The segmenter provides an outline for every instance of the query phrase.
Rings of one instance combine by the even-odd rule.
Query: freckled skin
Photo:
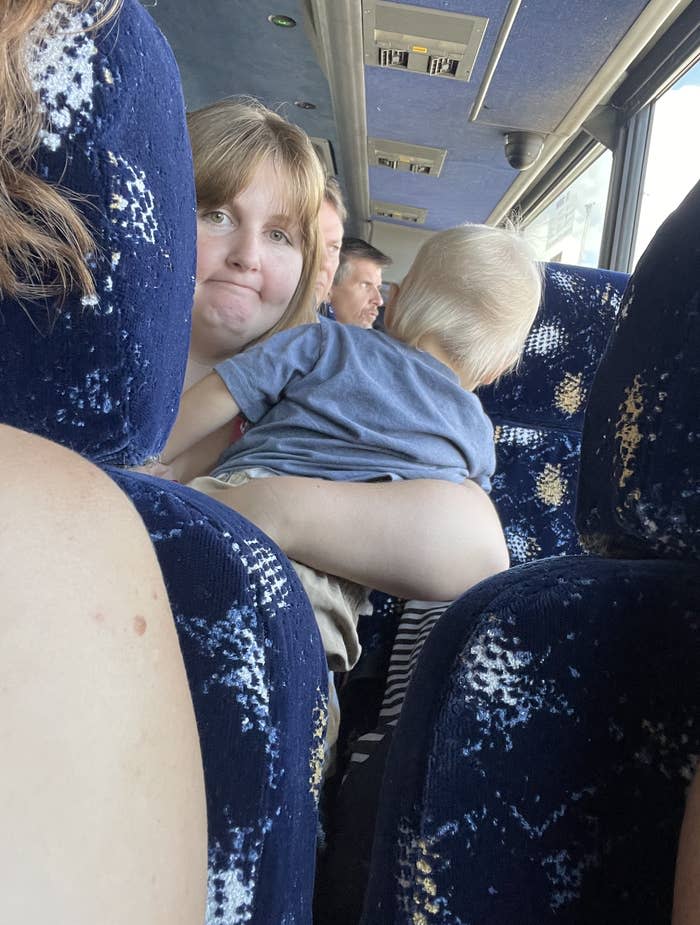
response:
[[[146,631],[147,623],[144,617],[140,615],[136,615],[134,618],[133,623],[134,632],[139,636],[143,636]]]

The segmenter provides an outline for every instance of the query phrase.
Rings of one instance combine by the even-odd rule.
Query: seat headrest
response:
[[[585,419],[578,501],[577,524],[586,548],[599,554],[620,557],[663,557],[693,559],[700,553],[700,437],[697,408],[700,391],[700,235],[700,187],[699,183],[659,229],[629,282],[611,338],[594,381]]]
[[[513,565],[552,555],[580,554],[581,548],[575,524],[575,500],[584,412],[590,387],[615,319],[628,275],[609,271],[549,263],[545,265],[543,301],[527,341],[518,371],[492,386],[479,390],[479,395],[495,426],[497,470],[493,479],[491,497],[500,515]]]
[[[581,432],[590,383],[606,343],[611,322],[617,312],[628,277],[621,273],[547,262],[544,266],[543,296],[537,317],[529,334],[518,370],[495,384],[479,389],[479,395],[490,416],[533,427],[554,428],[571,432]]]
[[[9,298],[0,299],[0,420],[62,443],[101,463],[132,464],[160,451],[176,413],[188,348],[195,261],[195,200],[191,158],[178,70],[168,45],[138,0],[125,0],[118,14],[97,30],[89,30],[104,4],[96,2],[82,12],[58,3],[46,17],[52,33],[40,48],[28,43],[30,72],[48,121],[35,160],[38,176],[81,195],[79,207],[98,243],[93,259],[97,296],[94,300],[70,293],[62,305],[50,301],[20,304]]]

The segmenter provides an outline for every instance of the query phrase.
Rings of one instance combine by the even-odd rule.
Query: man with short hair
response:
[[[341,248],[340,263],[330,290],[330,300],[334,316],[338,322],[368,328],[372,327],[379,313],[383,300],[380,290],[382,283],[382,269],[392,263],[392,259],[362,239],[349,237],[345,237]]]

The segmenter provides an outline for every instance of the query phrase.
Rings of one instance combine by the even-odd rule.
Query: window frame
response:
[[[602,239],[598,262],[598,267],[631,273],[644,185],[655,103],[667,90],[700,60],[700,0],[694,0],[647,53],[634,66],[607,104],[600,106],[545,173],[514,208],[518,223],[525,228],[577,179],[607,148],[612,151],[613,161],[606,205]]]

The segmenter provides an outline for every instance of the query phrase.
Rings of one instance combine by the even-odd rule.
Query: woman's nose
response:
[[[252,231],[247,231],[239,228],[233,236],[232,234],[231,245],[226,260],[229,265],[237,266],[244,270],[258,270],[260,267],[260,252],[257,237]]]

